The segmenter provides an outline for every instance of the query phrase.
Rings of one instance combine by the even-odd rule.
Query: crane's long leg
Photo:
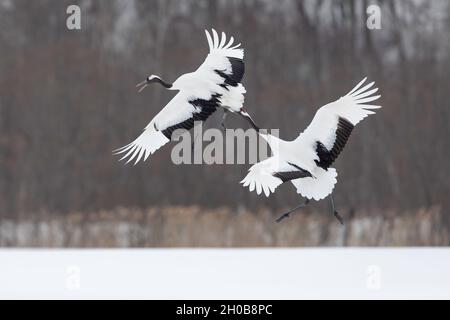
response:
[[[224,131],[226,131],[225,121],[229,111],[227,109],[223,108],[223,113],[222,120],[220,124]]]
[[[246,120],[249,122],[250,126],[258,132],[260,129],[256,124],[251,117],[246,111],[241,111],[246,109],[242,108],[240,113],[238,114],[240,115]]]
[[[195,145],[195,144],[197,140],[199,133],[197,132],[198,133],[194,135],[194,138],[191,144],[191,149],[193,152]]]
[[[335,207],[333,199],[332,194],[330,194],[331,203],[333,214],[336,218],[341,224],[341,225],[345,225],[344,224],[343,218],[340,215],[335,209]]]
[[[310,200],[308,199],[306,199],[305,202],[294,208],[285,213],[275,220],[275,222],[279,223],[283,220],[289,217],[291,213],[299,209],[307,206]]]

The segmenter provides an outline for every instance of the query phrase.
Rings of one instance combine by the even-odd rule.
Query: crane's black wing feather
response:
[[[343,117],[339,117],[337,128],[335,132],[335,141],[331,150],[328,150],[322,142],[318,141],[316,143],[316,152],[320,160],[315,160],[316,164],[323,169],[327,170],[336,159],[341,152],[344,148],[351,134],[354,127],[352,123]]]

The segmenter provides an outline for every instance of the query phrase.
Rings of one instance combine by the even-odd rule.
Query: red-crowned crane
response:
[[[333,102],[322,107],[318,110],[309,126],[294,141],[285,141],[269,134],[258,132],[268,143],[272,151],[272,156],[252,166],[246,176],[241,182],[244,187],[249,187],[250,191],[256,190],[257,194],[264,193],[267,197],[280,185],[285,182],[291,181],[302,196],[306,198],[305,202],[280,216],[276,221],[279,222],[288,217],[290,213],[307,205],[311,199],[320,200],[330,195],[334,215],[343,224],[342,220],[335,208],[331,194],[336,183],[337,171],[330,167],[343,149],[355,125],[368,116],[375,113],[373,110],[382,106],[367,104],[378,99],[381,95],[372,95],[377,92],[378,88],[371,89],[374,82],[364,85],[366,78],[359,83],[346,95]]]
[[[245,89],[241,82],[244,74],[243,49],[239,48],[240,44],[234,45],[234,37],[230,38],[228,42],[225,33],[222,32],[220,39],[216,31],[212,28],[212,36],[205,30],[210,52],[206,59],[196,71],[182,75],[172,83],[168,83],[158,76],[154,75],[148,76],[145,81],[138,84],[139,92],[152,83],[158,83],[167,89],[179,91],[175,97],[153,118],[139,137],[131,143],[114,151],[117,154],[125,154],[120,160],[128,158],[127,163],[135,159],[136,165],[141,159],[145,160],[158,149],[170,141],[173,133],[176,129],[183,129],[190,130],[194,125],[194,121],[204,121],[220,107],[225,111],[221,124],[224,128],[224,121],[228,111],[239,114],[249,121],[252,126],[256,128],[255,123],[243,107]]]

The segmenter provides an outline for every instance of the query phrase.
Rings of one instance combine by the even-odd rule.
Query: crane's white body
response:
[[[167,89],[179,91],[177,95],[155,116],[145,128],[144,132],[134,141],[125,147],[118,149],[116,153],[125,153],[121,160],[127,158],[129,162],[136,158],[135,164],[141,160],[146,160],[148,156],[170,141],[172,131],[178,128],[191,129],[195,120],[204,120],[219,107],[224,108],[232,112],[239,112],[243,106],[244,100],[245,88],[240,82],[244,72],[243,58],[244,54],[243,49],[238,48],[241,44],[233,45],[234,37],[227,42],[226,34],[222,32],[221,39],[213,28],[212,36],[205,30],[210,51],[205,60],[196,71],[182,75]]]
[[[366,79],[364,79],[351,91],[346,95],[335,101],[324,106],[318,110],[309,126],[293,141],[286,141],[268,134],[260,133],[270,146],[273,156],[252,166],[247,175],[241,182],[244,186],[248,186],[251,191],[256,190],[257,194],[263,193],[268,197],[279,185],[290,180],[296,188],[297,192],[308,199],[320,200],[329,195],[332,191],[336,183],[337,171],[329,166],[343,149],[353,127],[370,114],[375,114],[372,110],[380,108],[380,106],[366,104],[379,98],[379,95],[373,96],[378,89],[370,89],[374,83],[368,84],[361,88]],[[294,178],[300,175],[306,175],[299,178]]]

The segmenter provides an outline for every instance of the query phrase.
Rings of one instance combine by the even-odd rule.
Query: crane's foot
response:
[[[277,223],[279,223],[285,219],[290,217],[290,212],[286,213],[282,215],[274,221]]]
[[[305,202],[294,208],[285,213],[275,220],[276,223],[279,223],[285,219],[290,217],[290,214],[295,211],[299,209],[307,206],[309,202],[309,199],[306,199]]]
[[[331,192],[330,197],[332,210],[333,214],[338,221],[339,221],[341,225],[344,225],[344,221],[343,219],[337,211],[336,211],[333,198]]]

